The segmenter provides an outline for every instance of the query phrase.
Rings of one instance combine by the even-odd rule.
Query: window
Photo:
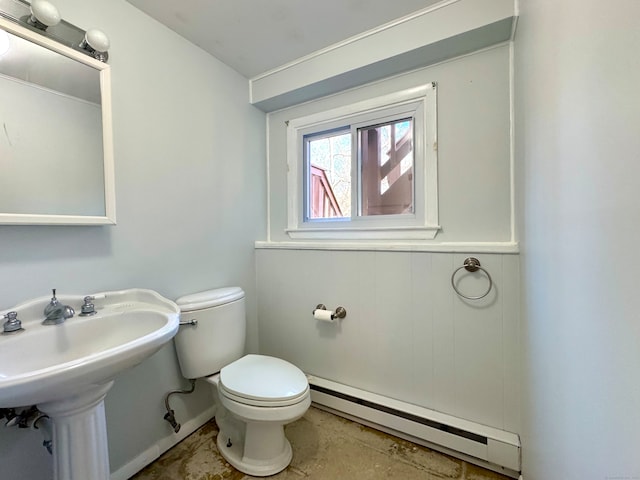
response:
[[[291,238],[359,239],[433,239],[439,229],[437,215],[436,89],[434,83],[420,87],[292,120],[288,124],[288,175],[289,203],[287,232]]]

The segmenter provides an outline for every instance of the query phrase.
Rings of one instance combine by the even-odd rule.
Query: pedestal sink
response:
[[[179,308],[173,303],[152,290],[130,289],[96,294],[96,315],[82,317],[77,315],[58,325],[42,325],[44,307],[49,303],[49,297],[35,299],[1,312],[0,317],[9,311],[17,311],[25,331],[0,336],[0,408],[14,408],[35,405],[51,418],[53,424],[54,480],[108,480],[110,475],[108,458],[106,426],[103,401],[117,374],[137,364],[154,353],[177,333],[179,322]],[[83,296],[58,296],[58,300],[80,312]]]

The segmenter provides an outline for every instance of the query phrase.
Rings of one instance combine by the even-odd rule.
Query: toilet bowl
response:
[[[216,420],[220,430],[217,440],[217,446],[222,456],[236,469],[254,476],[265,476],[277,473],[287,467],[292,458],[292,448],[284,433],[284,425],[297,420],[308,410],[311,402],[308,382],[305,375],[296,367],[288,362],[277,358],[258,355],[248,355],[223,368],[219,375],[209,376],[206,380],[216,386],[219,407],[216,412]]]
[[[217,401],[215,418],[219,428],[217,443],[220,454],[233,466],[240,471],[253,476],[268,476],[279,472],[288,466],[292,458],[292,448],[284,433],[284,426],[300,418],[309,408],[311,401],[308,381],[303,372],[294,365],[284,360],[270,356],[250,354],[243,356],[244,347],[245,319],[244,292],[236,287],[201,292],[180,298],[175,301],[181,309],[181,320],[190,321],[189,325],[184,325],[174,339],[182,373],[187,379],[202,378],[214,387]]]

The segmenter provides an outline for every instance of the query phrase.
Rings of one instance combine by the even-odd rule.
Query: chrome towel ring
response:
[[[480,262],[477,258],[473,257],[469,257],[464,260],[463,265],[456,269],[453,273],[451,277],[451,284],[455,292],[460,296],[466,299],[471,300],[477,300],[482,298],[486,296],[491,291],[493,283],[491,277],[489,273],[486,269],[481,266]],[[489,285],[487,291],[481,295],[477,296],[469,296],[465,295],[458,290],[455,284],[455,276],[461,269],[465,269],[470,272],[475,272],[480,269],[487,277],[489,281]]]

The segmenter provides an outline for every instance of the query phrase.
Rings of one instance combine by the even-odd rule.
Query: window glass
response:
[[[351,214],[351,137],[350,128],[329,132],[325,132],[305,137],[305,144],[307,192],[307,219],[349,218]]]
[[[414,194],[413,171],[414,164],[413,151],[413,119],[409,118],[369,127],[358,128],[358,139],[361,179],[360,216],[405,214],[414,212]]]

